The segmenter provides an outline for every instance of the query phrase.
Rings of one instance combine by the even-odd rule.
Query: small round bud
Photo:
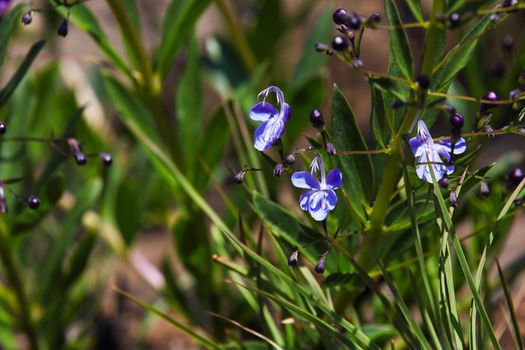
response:
[[[297,266],[298,258],[298,254],[299,250],[297,249],[293,251],[288,259],[288,265],[291,266]]]
[[[1,121],[0,122],[0,135],[1,135],[5,134],[7,130],[7,126],[5,122]]]
[[[506,176],[506,177],[505,181],[508,188],[514,188],[522,181],[525,176],[524,172],[521,168],[517,167],[512,169],[511,169]]]
[[[356,69],[362,68],[364,65],[362,60],[357,58],[356,57],[353,61],[353,67]]]
[[[349,16],[345,24],[348,27],[352,29],[357,30],[361,28],[361,20],[359,16],[355,15],[351,16]]]
[[[367,19],[367,24],[368,24],[372,27],[376,27],[379,23],[380,22],[382,17],[380,13],[372,13]]]
[[[319,129],[323,128],[325,124],[322,112],[318,109],[315,109],[311,111],[310,116],[310,121],[313,127]]]
[[[335,146],[331,143],[329,141],[326,145],[326,150],[329,155],[334,156],[336,155],[336,151]]]
[[[40,200],[37,196],[33,195],[30,195],[27,200],[28,205],[32,210],[37,209],[40,205]]]
[[[345,23],[346,21],[349,16],[346,10],[342,8],[337,8],[339,9],[335,10],[332,16],[333,22],[338,25],[346,24]]]
[[[513,50],[514,46],[514,38],[510,35],[506,35],[502,40],[502,48],[506,51],[510,53]]]
[[[445,174],[438,183],[440,187],[445,188],[445,189],[449,187],[449,179],[447,174]]]
[[[323,255],[316,264],[314,268],[314,270],[316,273],[323,274],[325,269],[325,261],[326,255]]]
[[[456,129],[461,129],[464,125],[464,117],[462,114],[455,112],[457,113],[452,114],[450,117],[449,121],[452,127]]]
[[[520,94],[521,94],[521,90],[519,88],[517,89],[511,90],[509,93],[509,99],[513,101],[517,101]]]
[[[236,174],[233,179],[234,183],[237,184],[242,184],[244,180],[245,172],[246,171],[242,170]]]
[[[495,13],[494,13],[490,15],[490,20],[494,23],[498,22],[500,19],[500,18],[499,14]]]
[[[295,153],[291,153],[284,159],[284,163],[287,165],[293,165],[295,163],[296,159],[296,155]]]
[[[517,206],[522,206],[524,202],[524,197],[517,197],[513,200],[513,204]]]
[[[486,198],[487,197],[490,195],[490,187],[487,181],[486,180],[482,180],[480,184],[480,194],[481,196]]]
[[[416,81],[421,89],[423,90],[427,90],[428,89],[430,84],[430,80],[428,76],[426,75],[420,75],[416,80]]]
[[[273,175],[277,177],[279,177],[283,174],[284,170],[284,167],[282,163],[277,163],[274,168],[273,171]]]
[[[457,195],[455,191],[451,191],[449,198],[450,200],[450,205],[455,208],[456,207],[458,206],[459,202]]]
[[[81,152],[75,152],[74,155],[75,160],[78,165],[81,166],[85,165],[87,162],[87,158],[85,154]]]
[[[102,152],[104,153],[100,153],[99,156],[102,162],[102,163],[105,167],[109,167],[112,163],[112,156],[108,153]]]
[[[347,50],[349,46],[349,42],[348,41],[344,36],[338,35],[333,38],[331,46],[336,51],[343,51]]]
[[[62,37],[66,37],[68,33],[68,20],[66,19],[64,19],[61,23],[57,30],[57,35]]]
[[[453,12],[455,13],[450,14],[449,18],[450,26],[450,27],[454,28],[458,27],[461,23],[461,17],[459,13]]]
[[[485,101],[491,102],[495,102],[499,100],[499,98],[496,93],[492,91],[488,91],[483,95],[482,100]],[[481,103],[480,107],[482,111],[485,111],[493,107],[495,105],[490,103],[481,102]]]
[[[21,22],[25,25],[27,25],[31,24],[32,20],[32,11],[30,10],[26,12],[25,12],[21,18]]]

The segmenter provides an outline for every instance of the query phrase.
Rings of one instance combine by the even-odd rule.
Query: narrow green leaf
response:
[[[406,3],[408,6],[411,12],[415,18],[418,22],[423,22],[424,20],[423,15],[423,11],[421,5],[421,1],[419,0],[407,0]]]
[[[183,41],[192,32],[195,23],[203,11],[208,7],[210,0],[172,0],[170,5],[165,14],[164,19],[161,42],[157,57],[157,69],[162,79],[166,76],[172,65],[176,54]]]
[[[374,176],[372,163],[370,155],[338,155],[337,157],[342,167],[343,175],[343,186],[347,189],[352,205],[361,216],[364,216],[362,204],[371,199],[371,193],[368,189],[373,188],[374,180]],[[367,146],[360,129],[353,111],[345,97],[338,87],[334,85],[334,89],[332,101],[332,119],[331,128],[334,142],[337,152],[357,150],[368,150]]]
[[[2,67],[4,62],[7,51],[7,48],[13,31],[15,27],[19,22],[23,12],[28,8],[27,4],[19,4],[12,9],[1,19],[0,24],[0,68]]]
[[[29,69],[33,61],[40,52],[44,46],[46,41],[45,40],[41,40],[32,45],[28,53],[16,71],[1,91],[0,89],[0,106],[5,104],[23,78]]]
[[[394,0],[385,0],[384,4],[386,16],[389,24],[394,29],[390,30],[390,45],[389,68],[390,73],[404,78],[410,81],[413,81],[413,70],[412,55],[411,53],[407,35],[402,25],[398,9]]]
[[[295,69],[292,80],[292,91],[298,90],[301,86],[320,73],[321,69],[324,67],[328,56],[320,54],[313,49],[315,44],[324,40],[331,34],[333,24],[331,16],[333,11],[329,9],[321,13],[317,21],[310,32],[302,51],[303,55],[299,61]]]
[[[496,261],[498,272],[505,297],[511,318],[513,328],[514,338],[516,349],[524,349],[523,343],[519,326],[519,322],[516,314],[516,310],[513,303],[512,299],[512,295],[510,293],[509,288],[499,262],[500,261]]]

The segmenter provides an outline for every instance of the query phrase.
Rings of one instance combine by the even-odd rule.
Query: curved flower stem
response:
[[[35,325],[32,320],[29,302],[21,277],[21,273],[16,265],[11,248],[10,250],[9,234],[6,223],[3,218],[0,218],[0,261],[1,261],[6,274],[6,278],[13,291],[19,307],[21,326],[28,339],[31,349],[36,350],[40,349]]]

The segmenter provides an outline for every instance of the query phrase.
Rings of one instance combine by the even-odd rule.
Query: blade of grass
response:
[[[514,341],[517,349],[525,349],[521,338],[521,334],[517,317],[515,309],[509,289],[504,275],[498,260],[496,260],[496,263],[500,279],[511,318],[514,336]]]

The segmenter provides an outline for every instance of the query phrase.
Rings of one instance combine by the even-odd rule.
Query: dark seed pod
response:
[[[29,208],[33,209],[33,210],[37,209],[40,205],[40,200],[37,196],[33,195],[30,195],[27,200],[27,201]]]
[[[380,13],[373,13],[368,17],[366,22],[369,26],[373,28],[377,27],[377,26],[381,20],[382,17]]]
[[[344,36],[338,35],[333,38],[331,46],[335,51],[339,51],[339,52],[347,50],[349,46],[349,42]]]
[[[320,109],[315,109],[311,111],[310,116],[310,121],[313,127],[318,129],[322,129],[323,128],[325,124],[324,121],[323,114]]]
[[[66,37],[68,33],[68,20],[66,19],[64,19],[61,23],[57,30],[57,35],[62,37]]]
[[[27,25],[31,24],[32,20],[32,11],[30,10],[26,12],[25,12],[21,18],[21,22],[25,25]]]
[[[499,99],[498,95],[494,92],[492,91],[488,91],[483,95],[482,100],[492,102],[497,102]],[[491,108],[494,107],[494,104],[481,102],[480,108],[482,111],[486,111]]]
[[[359,16],[355,15],[351,16],[349,16],[345,24],[348,27],[352,29],[357,30],[361,28],[361,20]]]
[[[452,127],[456,129],[461,129],[464,125],[464,117],[462,114],[455,112],[457,113],[455,113],[451,115],[449,120]]]

